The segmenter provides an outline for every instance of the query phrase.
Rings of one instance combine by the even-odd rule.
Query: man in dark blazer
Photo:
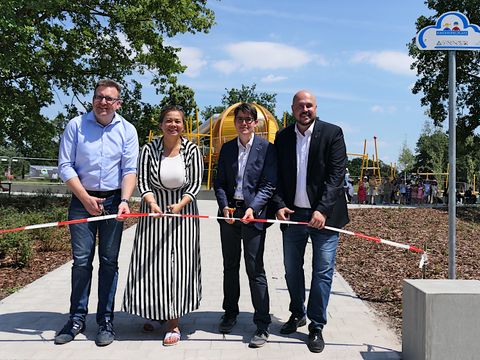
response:
[[[225,312],[219,325],[219,331],[223,333],[230,333],[236,322],[236,318],[239,313],[239,308],[238,304],[240,293],[239,273],[241,252],[241,243],[243,239],[244,256],[246,271],[248,276],[252,301],[255,310],[253,320],[256,325],[257,329],[250,342],[249,346],[255,348],[263,346],[268,340],[268,328],[271,321],[269,310],[269,299],[268,288],[263,259],[266,228],[265,223],[250,221],[254,219],[265,219],[267,204],[274,192],[276,186],[277,172],[277,160],[274,146],[264,139],[254,134],[254,128],[258,124],[256,107],[247,103],[241,103],[234,111],[235,117],[234,122],[238,137],[224,144],[220,152],[218,163],[217,174],[214,184],[215,193],[219,207],[219,215],[229,218],[234,217],[242,221],[226,220],[219,220],[221,237],[224,271],[224,278],[223,287],[224,293],[223,308]]]
[[[343,134],[340,127],[319,120],[316,116],[316,99],[310,92],[303,90],[296,93],[293,99],[292,111],[297,123],[291,125],[277,133],[275,144],[279,161],[278,166],[278,189],[273,199],[278,219],[305,222],[309,225],[282,225],[284,260],[287,286],[289,291],[291,316],[281,329],[282,334],[294,333],[298,327],[306,324],[306,315],[310,320],[307,346],[313,352],[321,352],[324,348],[322,330],[327,321],[327,309],[335,263],[336,250],[338,242],[338,234],[324,229],[325,225],[342,228],[349,221],[343,187],[347,157]],[[305,308],[305,280],[303,268],[305,248],[309,237],[312,243],[313,256],[312,263],[312,277],[307,308]]]

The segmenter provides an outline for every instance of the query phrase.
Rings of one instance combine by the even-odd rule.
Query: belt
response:
[[[87,190],[87,192],[89,195],[101,198],[106,198],[112,196],[112,195],[121,194],[121,189],[114,189],[116,190],[102,191],[95,191]]]
[[[229,203],[229,206],[235,208],[244,208],[245,206],[245,201],[243,200],[238,200],[234,199],[233,201]]]

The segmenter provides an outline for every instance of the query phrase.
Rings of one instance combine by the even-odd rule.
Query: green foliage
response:
[[[197,105],[194,96],[195,94],[193,90],[187,86],[177,84],[170,87],[166,96],[161,100],[160,104],[162,108],[168,105],[176,105],[182,107],[186,117],[193,116]]]
[[[398,160],[398,164],[399,170],[404,171],[408,173],[411,172],[414,167],[415,163],[415,157],[413,153],[410,149],[407,144],[407,143],[406,139],[402,145],[402,147]]]
[[[242,84],[240,89],[232,88],[230,90],[226,88],[226,93],[222,97],[221,102],[222,106],[208,106],[201,112],[202,118],[206,120],[216,113],[220,113],[228,107],[236,103],[241,102],[256,103],[264,107],[271,112],[275,118],[276,97],[275,93],[271,94],[264,92],[257,92],[255,83],[250,86]]]
[[[40,111],[55,101],[56,92],[77,98],[87,95],[99,78],[112,78],[122,83],[127,89],[136,87],[135,82],[128,80],[148,72],[153,76],[152,84],[158,92],[163,92],[168,85],[176,83],[175,75],[184,70],[177,55],[179,49],[165,44],[165,38],[188,32],[207,32],[214,22],[214,13],[206,7],[207,0],[125,0],[119,1],[85,0],[70,1],[60,0],[5,0],[0,3],[0,92],[0,145],[10,143],[26,156],[51,157],[57,150],[51,139],[58,135],[55,129],[65,121],[65,117],[57,117],[58,123],[50,122]]]
[[[276,98],[276,93],[271,94],[264,92],[257,92],[255,83],[250,86],[242,85],[240,89],[231,88],[230,90],[226,89],[227,93],[222,96],[222,104],[226,107],[238,102],[247,102],[252,103],[254,102],[266,108],[275,116]]]
[[[350,177],[354,179],[358,179],[360,177],[362,161],[362,158],[358,157],[352,159],[348,159],[347,164],[347,168],[349,169]]]
[[[227,107],[222,106],[214,106],[208,105],[210,106],[206,106],[200,113],[201,118],[205,121],[209,120],[213,115],[222,113],[226,108]]]
[[[46,194],[39,195],[41,196],[25,197],[20,196],[8,198],[3,198],[0,207],[0,228],[5,229],[15,228],[27,225],[52,222],[66,220],[67,216],[67,211],[68,199],[64,198],[59,198]],[[43,228],[45,229],[27,230],[2,234],[0,236],[0,263],[6,262],[10,262],[19,267],[23,267],[28,266],[29,261],[34,252],[34,243],[38,242],[40,251],[48,251],[65,249],[69,247],[69,242],[65,241],[67,228]]]
[[[417,142],[416,148],[415,167],[420,172],[433,172],[438,173],[447,171],[448,161],[448,137],[442,129],[438,127],[431,128],[430,124],[426,123]]]

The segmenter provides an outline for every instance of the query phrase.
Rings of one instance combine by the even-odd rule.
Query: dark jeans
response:
[[[92,265],[95,253],[97,231],[99,236],[98,247],[99,258],[98,285],[98,302],[96,318],[98,325],[105,321],[112,321],[114,316],[114,301],[118,277],[118,258],[123,228],[123,223],[113,219],[75,224],[70,225],[73,262],[71,278],[70,319],[84,321],[88,312],[88,301],[90,293],[93,265]],[[91,217],[80,201],[73,195],[69,210],[69,220]],[[116,194],[106,198],[103,204],[106,213],[117,214],[120,201],[120,194]]]
[[[304,225],[291,225],[282,227],[283,233],[283,251],[287,285],[290,297],[289,311],[297,318],[303,318],[306,314],[311,322],[309,326],[309,330],[322,329],[327,322],[327,307],[329,299],[335,263],[336,250],[338,243],[338,234],[325,230],[320,230]],[[312,244],[313,255],[312,264],[312,276],[307,309],[305,309],[305,292],[304,257],[307,241],[310,236]],[[309,209],[294,208],[295,212],[289,216],[291,221],[308,222],[311,218],[313,211]]]
[[[240,295],[240,286],[239,275],[241,251],[241,242],[243,241],[245,266],[249,281],[252,303],[255,310],[253,320],[259,329],[266,330],[271,322],[271,318],[269,312],[269,297],[268,288],[263,259],[265,238],[266,231],[257,229],[253,224],[244,224],[238,221],[233,224],[229,224],[222,220],[220,220],[220,227],[224,272],[223,288],[224,292],[223,308],[229,317],[237,316],[239,313],[238,303]],[[235,212],[234,217],[242,217],[244,214]]]

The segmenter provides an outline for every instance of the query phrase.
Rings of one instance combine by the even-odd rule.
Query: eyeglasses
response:
[[[93,97],[94,101],[96,101],[100,102],[103,100],[105,100],[107,104],[113,104],[116,102],[121,100],[121,98],[113,98],[109,96],[94,95]]]
[[[236,118],[235,119],[236,122],[241,124],[241,123],[245,122],[246,124],[250,124],[255,121],[254,118],[250,117],[244,117],[246,118],[238,117]]]

